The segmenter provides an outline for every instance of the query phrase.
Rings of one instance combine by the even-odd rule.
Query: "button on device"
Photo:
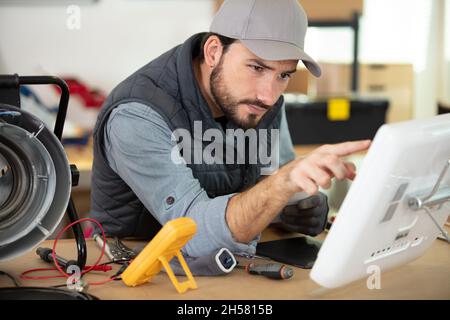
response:
[[[173,204],[175,200],[174,197],[170,196],[166,198],[166,202],[168,205],[172,205]]]

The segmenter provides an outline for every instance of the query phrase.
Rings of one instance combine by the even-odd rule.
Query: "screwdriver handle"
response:
[[[257,265],[252,262],[245,267],[246,271],[250,274],[257,275],[261,275],[273,279],[288,279],[293,276],[293,272],[292,268],[288,267],[288,266],[276,263],[262,264]]]
[[[52,263],[54,262],[52,253],[52,249],[39,247],[36,251],[36,254],[40,256],[41,259],[47,262]],[[68,267],[71,265],[77,265],[77,261],[71,260],[67,260],[57,255],[55,255],[55,257],[57,261],[59,266],[65,270],[67,272]]]

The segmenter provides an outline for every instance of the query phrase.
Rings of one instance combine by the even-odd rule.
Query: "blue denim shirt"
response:
[[[210,253],[218,248],[226,247],[233,252],[240,253],[254,254],[259,236],[249,243],[240,243],[234,240],[225,219],[226,208],[229,200],[233,194],[210,198],[194,177],[190,168],[183,164],[175,164],[171,159],[171,153],[176,144],[171,138],[172,132],[161,116],[155,111],[140,103],[132,102],[133,106],[122,104],[113,110],[105,127],[105,153],[110,166],[130,187],[149,211],[153,214],[158,221],[162,224],[179,217],[190,217],[197,223],[197,232],[184,248],[186,254],[193,257],[199,257]],[[295,155],[283,108],[283,114],[280,130],[280,165],[293,160]],[[172,197],[175,201],[166,202],[167,197]]]

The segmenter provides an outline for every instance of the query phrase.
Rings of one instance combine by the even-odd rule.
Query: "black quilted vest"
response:
[[[220,124],[215,121],[209,108],[199,89],[193,70],[193,58],[198,54],[202,34],[196,34],[180,45],[163,54],[137,71],[114,88],[102,107],[94,131],[94,156],[91,186],[91,216],[102,224],[107,234],[122,237],[152,238],[162,226],[145,207],[130,187],[109,167],[104,152],[104,127],[112,110],[119,105],[129,102],[138,102],[148,106],[160,114],[172,131],[182,128],[192,132],[194,121],[202,121],[202,131],[212,128],[221,129]],[[256,164],[222,164],[187,164],[210,198],[241,191],[255,184],[260,176],[260,166]],[[281,114],[280,109],[283,102],[282,96],[273,108],[265,114],[257,129],[279,129]],[[229,121],[226,128],[236,128]]]

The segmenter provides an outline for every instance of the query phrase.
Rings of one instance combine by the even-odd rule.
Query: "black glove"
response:
[[[320,192],[316,194],[298,201],[297,203],[286,206],[280,214],[281,226],[285,229],[289,231],[301,233],[306,235],[315,236],[321,233],[325,229],[327,221],[329,208],[328,203],[328,199],[326,195]]]

